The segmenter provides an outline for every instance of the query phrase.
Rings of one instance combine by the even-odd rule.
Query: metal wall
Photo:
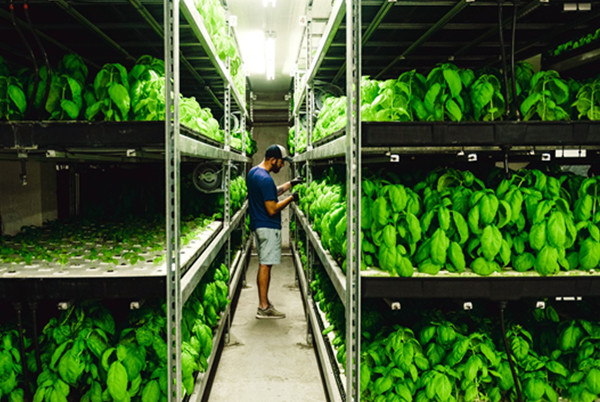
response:
[[[2,161],[0,165],[0,234],[15,235],[23,225],[41,225],[44,221],[57,219],[57,188],[55,163],[26,162],[26,173],[27,185],[23,186],[21,180],[22,167],[20,162]]]

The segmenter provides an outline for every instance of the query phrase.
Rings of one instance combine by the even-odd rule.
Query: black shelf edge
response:
[[[153,276],[151,277],[126,277],[104,278],[38,278],[16,279],[0,279],[0,299],[14,301],[27,301],[85,299],[122,299],[135,300],[162,297],[166,297],[166,276]]]
[[[97,122],[81,121],[13,121],[9,122],[0,122],[0,150],[38,150],[53,149],[60,150],[68,148],[115,148],[119,149],[138,148],[164,148],[165,140],[165,121],[159,121]],[[206,144],[219,148],[223,148],[223,144],[182,125],[180,131],[182,135],[199,140]]]
[[[414,277],[409,278],[391,277],[361,277],[362,298],[369,298],[435,299],[433,298],[455,299],[516,300],[530,298],[590,296],[600,296],[600,275],[590,275],[586,276],[565,276],[543,277],[525,276],[495,277]]]
[[[548,122],[537,121],[529,122],[502,121],[498,122],[362,122],[362,147],[425,146],[496,146],[509,148],[513,146],[560,145],[584,146],[589,145],[600,145],[600,122],[588,121]]]

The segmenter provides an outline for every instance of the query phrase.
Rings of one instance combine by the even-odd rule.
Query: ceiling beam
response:
[[[466,8],[468,4],[467,0],[460,0],[459,2],[434,24],[429,26],[426,32],[407,48],[398,56],[378,73],[375,78],[378,79],[397,63],[400,60],[404,59],[436,33],[448,26],[448,22]]]

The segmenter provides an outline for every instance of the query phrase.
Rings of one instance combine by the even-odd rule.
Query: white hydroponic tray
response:
[[[31,264],[19,263],[6,263],[0,264],[0,278],[50,278],[73,277],[83,278],[114,277],[143,277],[154,276],[158,277],[166,275],[166,265],[163,257],[157,264],[156,259],[166,254],[166,249],[153,251],[147,248],[137,253],[145,259],[133,265],[121,257],[123,253],[113,256],[119,261],[115,264],[98,261],[90,261],[78,256],[70,256],[68,262],[63,265],[56,262],[49,263],[45,261],[32,260]],[[180,265],[183,271],[189,266],[208,245],[223,226],[222,221],[213,221],[203,231],[186,245],[180,245]],[[79,251],[83,252],[94,247],[116,246],[114,240],[99,244],[87,243]]]

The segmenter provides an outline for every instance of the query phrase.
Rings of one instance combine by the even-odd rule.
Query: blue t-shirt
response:
[[[277,194],[277,188],[270,174],[263,168],[256,166],[251,169],[247,176],[246,181],[248,193],[250,224],[250,230],[253,231],[257,228],[264,228],[281,229],[281,217],[280,212],[273,216],[269,216],[265,206],[265,201],[278,201]]]

